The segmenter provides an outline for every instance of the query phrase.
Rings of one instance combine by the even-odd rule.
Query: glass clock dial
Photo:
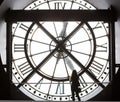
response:
[[[103,22],[89,22],[85,23],[81,21],[65,21],[67,22],[59,21],[54,21],[56,22],[50,21],[42,21],[37,22],[21,22],[13,23],[12,28],[12,67],[13,79],[12,77],[13,82],[20,90],[31,98],[35,100],[52,100],[57,101],[61,100],[64,101],[68,101],[72,100],[71,97],[71,92],[70,83],[69,79],[74,68],[79,75],[80,86],[82,90],[80,94],[81,100],[85,101],[90,99],[99,93],[108,85],[109,81],[108,76],[109,78],[109,61],[108,56],[109,58],[109,53],[108,24]],[[24,10],[46,10],[44,9],[53,10],[69,10],[69,9],[73,10],[77,9],[78,10],[92,10],[96,8],[87,2],[83,0],[38,0],[28,5]]]

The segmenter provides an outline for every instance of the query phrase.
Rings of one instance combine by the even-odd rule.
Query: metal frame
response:
[[[7,42],[7,47],[6,51],[7,59],[7,66],[9,79],[11,80],[12,72],[11,68],[12,64],[12,48],[11,50],[12,40],[11,36],[12,34],[12,23],[20,21],[30,21],[34,22],[41,21],[81,21],[85,22],[90,21],[101,21],[108,22],[110,27],[109,31],[110,35],[109,37],[110,41],[109,40],[110,46],[109,45],[110,64],[110,81],[114,79],[115,75],[115,27],[114,22],[117,21],[116,14],[113,8],[106,10],[31,10],[8,10],[5,17],[5,21],[7,22],[7,38],[6,36]]]
[[[115,67],[116,60],[115,47],[115,23],[113,22],[109,22],[109,56],[110,62],[109,60],[110,69],[109,73],[110,77],[109,75],[109,80],[111,81],[115,79],[115,69],[116,65]]]
[[[117,20],[116,16],[113,15],[116,15],[114,11],[112,10],[8,10],[6,14],[5,20],[7,21],[5,22],[10,22],[25,21],[104,21],[108,22],[115,21]],[[47,17],[46,15],[47,13]]]

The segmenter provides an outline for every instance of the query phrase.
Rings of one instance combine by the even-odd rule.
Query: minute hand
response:
[[[58,40],[56,40],[56,38],[49,32],[38,22],[35,23],[44,31],[46,35],[50,37],[55,43],[59,45],[59,46],[63,44],[73,36],[79,29],[84,23],[82,22],[68,35],[60,44]]]
[[[69,22],[64,22],[63,24],[63,28],[60,34],[61,37],[66,37],[66,31],[68,23]]]
[[[72,37],[79,29],[83,26],[84,22],[81,22],[70,34],[66,37],[65,38],[61,43],[64,43]]]
[[[63,28],[60,34],[60,37],[62,37],[62,41],[66,36],[66,31],[68,23],[69,22],[64,22],[63,24]],[[71,70],[74,70],[74,67],[71,61],[67,56],[65,59],[65,61]],[[63,56],[66,56],[65,52],[64,54],[63,52]]]

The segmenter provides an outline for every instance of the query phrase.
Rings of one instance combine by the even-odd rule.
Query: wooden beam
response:
[[[5,21],[8,22],[26,21],[104,21],[108,22],[111,21],[115,21],[117,20],[116,15],[114,11],[109,9],[110,10],[8,10],[5,16]]]

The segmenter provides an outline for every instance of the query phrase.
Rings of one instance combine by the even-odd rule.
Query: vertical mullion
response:
[[[8,22],[5,24],[7,24],[6,28],[7,26],[6,31],[7,29],[6,36],[6,61],[7,75],[7,81],[8,85],[7,85],[9,89],[8,92],[9,97],[8,95],[9,98],[10,94],[10,90],[11,92],[10,88],[12,80],[12,22]]]
[[[10,82],[12,79],[12,22],[7,22],[7,29],[6,42],[6,52],[7,60],[6,58],[7,67],[7,71],[9,79]]]
[[[109,80],[112,81],[115,79],[115,58],[116,60],[115,55],[116,55],[115,52],[115,23],[113,22],[109,22],[109,41],[110,39],[109,44],[109,55],[110,59],[109,64],[110,66],[109,77],[110,75]]]

